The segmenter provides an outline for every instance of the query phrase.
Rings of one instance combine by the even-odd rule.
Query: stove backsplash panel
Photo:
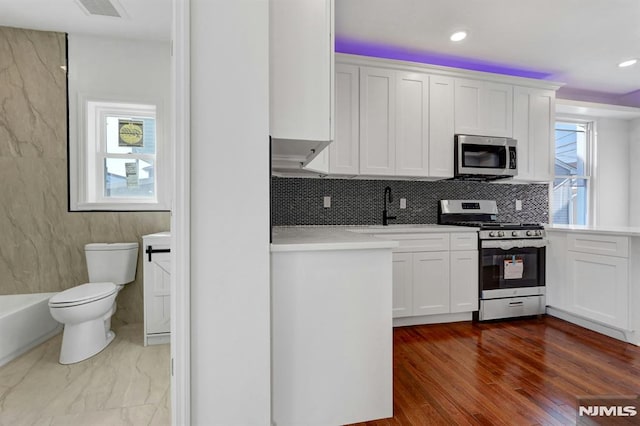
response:
[[[271,198],[272,218],[272,225],[277,226],[300,225],[364,225],[381,224],[385,186],[391,186],[394,201],[389,204],[388,211],[390,216],[398,217],[389,223],[406,224],[430,224],[437,223],[438,201],[442,199],[496,199],[499,211],[498,221],[507,222],[521,222],[548,223],[549,186],[545,184],[507,184],[449,181],[426,182],[422,181],[361,180],[349,179],[286,178],[272,176],[272,194]],[[331,207],[323,208],[324,196],[331,196]],[[406,209],[399,209],[401,197],[408,201]],[[515,200],[522,200],[522,210],[515,211]]]

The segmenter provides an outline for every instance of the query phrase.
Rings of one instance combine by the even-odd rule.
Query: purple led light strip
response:
[[[490,62],[465,58],[433,52],[408,49],[399,47],[345,38],[343,37],[336,37],[335,42],[335,52],[349,54],[407,61],[472,70],[500,74],[522,77],[537,79],[545,79],[550,78],[553,74],[510,67]]]

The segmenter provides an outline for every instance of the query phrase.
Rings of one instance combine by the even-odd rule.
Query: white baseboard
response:
[[[547,306],[546,311],[547,314],[572,323],[588,329],[622,341],[636,345],[640,345],[634,332],[630,330],[625,330],[598,322],[555,307]]]
[[[409,326],[431,324],[445,323],[467,321],[472,321],[472,312],[466,312],[462,313],[446,314],[441,314],[411,317],[393,318],[393,327]]]

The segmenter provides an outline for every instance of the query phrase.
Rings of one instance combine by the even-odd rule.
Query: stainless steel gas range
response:
[[[479,311],[473,315],[479,321],[544,314],[546,308],[545,287],[545,247],[547,243],[544,227],[537,223],[506,223],[497,221],[498,212],[496,200],[441,200],[439,206],[439,224],[479,227]]]

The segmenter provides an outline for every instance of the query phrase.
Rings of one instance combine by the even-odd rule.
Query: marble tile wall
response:
[[[142,247],[141,235],[169,230],[170,215],[165,212],[80,213],[67,211],[67,124],[65,71],[60,67],[66,63],[65,34],[0,27],[0,294],[11,294],[59,291],[86,282],[88,278],[83,249],[84,244],[91,242],[138,241]],[[118,296],[118,310],[114,319],[123,323],[143,322],[142,257],[140,253],[136,281],[128,285]]]

